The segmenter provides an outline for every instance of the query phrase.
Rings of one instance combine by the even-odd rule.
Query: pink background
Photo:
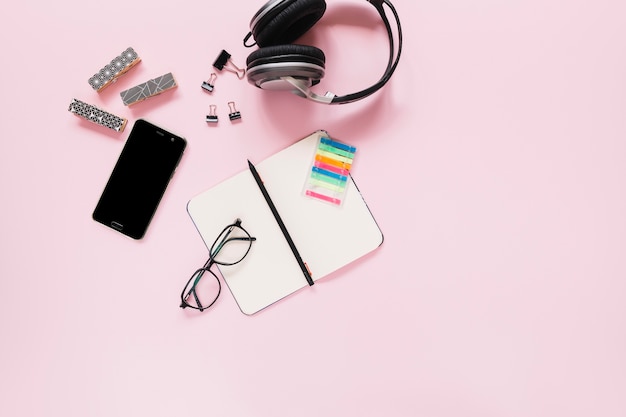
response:
[[[481,416],[626,416],[626,84],[626,4],[620,0],[394,1],[404,24],[405,47],[400,65],[388,86],[367,100],[344,106],[324,106],[289,95],[261,92],[229,73],[219,73],[212,97],[199,88],[219,51],[226,48],[241,67],[250,51],[241,44],[249,20],[264,1],[174,3],[139,1],[13,3],[0,30],[3,45],[0,170],[1,209],[0,316],[0,416],[300,416]],[[319,128],[359,148],[353,174],[386,237],[381,249],[257,315],[245,317],[227,292],[211,311],[199,314],[178,308],[180,292],[190,273],[205,261],[208,253],[185,211],[188,199],[246,167],[246,158],[259,161]],[[130,130],[119,134],[85,122],[66,111],[73,97],[134,120],[143,117],[188,138],[189,147],[144,240],[135,242],[94,222],[90,216]],[[359,0],[329,0],[327,14],[300,42],[320,46],[327,54],[327,73],[317,92],[350,93],[373,82],[382,72],[387,55],[386,35],[372,7]],[[143,62],[99,95],[93,92],[86,79],[129,45],[136,49]],[[180,87],[129,109],[118,98],[121,90],[171,71]],[[218,105],[219,125],[211,128],[203,121],[210,104]],[[227,103],[233,100],[243,116],[241,123],[230,124]]]

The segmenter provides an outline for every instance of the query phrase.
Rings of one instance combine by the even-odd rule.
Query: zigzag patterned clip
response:
[[[88,81],[92,88],[98,92],[102,91],[106,87],[116,80],[116,78],[125,73],[141,61],[139,57],[132,47],[129,47],[117,57],[113,59],[110,63],[106,65],[97,73],[92,76]]]
[[[146,99],[157,95],[168,90],[175,88],[177,85],[172,73],[168,73],[131,88],[120,93],[124,105],[130,106]]]
[[[86,103],[76,99],[73,99],[68,110],[72,113],[84,119],[99,125],[119,132],[123,131],[127,123],[127,119],[119,117]]]

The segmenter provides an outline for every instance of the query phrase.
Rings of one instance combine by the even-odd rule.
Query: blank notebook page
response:
[[[382,242],[383,236],[354,182],[349,180],[345,200],[342,206],[336,206],[305,196],[303,192],[320,135],[326,136],[325,132],[318,131],[255,165],[262,180],[301,256],[308,266],[314,280],[318,280],[377,248]],[[209,248],[221,230],[237,218],[242,219],[242,226],[256,239],[247,257],[240,264],[219,268],[240,309],[246,314],[253,314],[290,294],[308,285],[298,264],[250,171],[246,169],[190,200],[188,204],[188,212],[205,243]]]

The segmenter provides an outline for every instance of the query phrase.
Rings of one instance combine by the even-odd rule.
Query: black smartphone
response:
[[[181,137],[140,118],[135,123],[93,213],[94,220],[134,239],[142,239],[152,219],[186,147],[186,140]]]

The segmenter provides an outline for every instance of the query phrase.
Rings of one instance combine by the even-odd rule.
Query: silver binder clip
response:
[[[229,118],[231,121],[235,121],[236,120],[241,119],[241,114],[235,107],[235,103],[232,101],[227,103],[230,109]]]
[[[206,115],[206,122],[209,123],[217,123],[218,121],[218,117],[216,113],[216,110],[217,106],[215,105],[210,105],[210,110],[208,115]]]
[[[226,51],[222,50],[215,61],[214,60],[213,66],[220,71],[224,69],[231,72],[235,73],[239,79],[243,79],[245,75],[245,69],[241,69],[234,64],[231,59],[231,55]]]
[[[214,88],[214,84],[216,77],[217,77],[215,73],[211,73],[210,78],[207,80],[202,82],[201,88],[210,93],[213,92]]]

